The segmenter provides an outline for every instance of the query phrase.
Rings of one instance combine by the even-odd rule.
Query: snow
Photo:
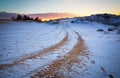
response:
[[[8,25],[2,26],[0,28],[0,44],[3,44],[0,47],[1,56],[2,56],[0,60],[0,63],[4,64],[5,61],[5,63],[7,62],[8,64],[8,61],[6,61],[4,60],[13,59],[9,61],[16,60],[11,58],[18,57],[19,57],[26,54],[32,53],[38,51],[42,49],[50,46],[53,45],[61,40],[65,35],[64,29],[63,31],[62,28],[58,28],[58,26],[52,26],[47,24],[31,23],[27,23],[23,22],[21,23],[17,22],[19,23],[13,22],[15,23],[10,24],[7,26]]]
[[[60,48],[59,51],[55,51],[52,53],[48,53],[42,56],[43,57],[39,57],[36,59],[29,59],[21,64],[17,65],[13,67],[8,68],[0,71],[2,74],[0,76],[3,77],[10,77],[12,78],[25,77],[27,78],[31,76],[29,75],[39,68],[43,68],[41,67],[48,65],[53,62],[52,61],[56,60],[61,57],[62,58],[69,52],[76,43],[77,37],[77,35],[70,30],[72,29],[66,28],[64,31],[64,28],[61,24],[58,28],[58,25],[57,27],[53,25],[45,24],[30,23],[16,24],[17,23],[13,24],[12,23],[13,30],[11,27],[11,30],[5,32],[6,29],[4,27],[1,29],[4,29],[4,32],[2,32],[2,36],[1,38],[2,40],[7,39],[3,36],[7,36],[10,40],[11,38],[10,42],[6,40],[5,43],[10,45],[13,49],[12,53],[7,52],[10,50],[8,46],[7,48],[7,45],[3,46],[2,44],[2,48],[6,48],[6,49],[1,51],[1,54],[2,56],[0,60],[1,61],[0,64],[10,64],[16,60],[20,59],[20,57],[26,55],[26,54],[30,54],[38,51],[39,50],[43,49],[45,46],[45,48],[53,45],[54,44],[58,43],[64,37],[66,33],[65,34],[66,30],[69,34],[69,43],[68,43]],[[22,43],[21,42],[21,41],[25,41],[23,40],[29,37],[30,36],[34,36],[34,37],[30,37],[30,41],[29,38],[26,42]],[[21,48],[20,49],[20,50],[17,54],[16,52],[16,46]],[[15,42],[17,40],[18,42],[16,43],[20,45],[18,46],[13,44],[12,42]],[[23,30],[29,34],[25,34],[20,31]],[[36,28],[32,29],[29,27],[34,27],[32,26],[36,26]],[[18,34],[16,35],[15,35],[16,39],[13,38],[14,34],[16,34]],[[16,26],[17,25],[16,29],[15,28],[14,30],[14,25]],[[35,44],[33,43],[36,43],[36,46],[31,46]],[[21,26],[23,26],[22,29],[20,30]],[[11,71],[14,71],[14,73],[9,72]],[[23,28],[24,26],[28,26],[27,27]],[[9,33],[12,31],[13,34]],[[20,35],[21,35],[25,36],[21,38],[22,37]],[[22,47],[24,50],[21,51]],[[31,39],[35,37],[36,39]],[[42,48],[38,46],[43,46]],[[29,45],[30,46],[25,46],[25,45]],[[20,34],[19,36],[18,33],[19,32]],[[20,48],[17,48],[18,51],[19,49]],[[19,30],[16,30],[17,28]],[[30,34],[31,32],[32,34],[32,35]],[[24,30],[25,29],[26,29],[28,30]],[[11,35],[12,37],[9,36]],[[13,75],[16,74],[18,75]],[[13,31],[15,30],[15,32]],[[24,72],[23,70],[24,68]],[[42,34],[44,35],[41,35]]]
[[[90,67],[87,72],[88,73],[90,73],[84,75],[85,77],[82,76],[82,78],[89,78],[89,75],[92,78],[97,78],[101,77],[108,78],[109,74],[111,74],[116,78],[120,77],[120,72],[119,74],[120,70],[119,71],[120,67],[120,63],[119,61],[120,55],[120,35],[115,33],[116,32],[108,32],[107,29],[113,26],[109,26],[97,23],[85,24],[75,23],[77,24],[73,24],[69,25],[76,31],[79,32],[79,33],[82,37],[85,42],[87,47],[88,47],[89,52],[91,53],[91,58],[94,59],[95,63],[95,64],[90,66],[90,63],[89,66]],[[107,75],[106,75],[101,71],[101,67],[104,67],[107,72]],[[97,32],[97,29],[103,29],[108,33],[106,34],[103,32]],[[88,77],[87,76],[88,74]]]
[[[38,70],[48,66],[54,61],[58,60],[62,58],[69,53],[76,43],[77,41],[78,36],[76,35],[74,31],[78,32],[84,41],[86,46],[89,51],[89,59],[84,57],[80,56],[80,58],[83,58],[85,62],[86,66],[84,68],[84,64],[81,68],[79,64],[74,64],[71,72],[63,71],[62,71],[65,75],[69,75],[73,78],[81,77],[82,78],[109,78],[110,73],[111,74],[116,78],[120,77],[120,64],[119,60],[120,56],[120,34],[116,34],[117,30],[113,31],[108,31],[107,32],[108,28],[115,28],[112,26],[101,24],[94,22],[85,23],[80,22],[76,23],[70,23],[74,18],[72,19],[63,19],[59,22],[62,24],[53,24],[30,22],[31,23],[25,22],[12,22],[12,21],[6,24],[0,24],[0,65],[13,63],[13,62],[22,58],[22,56],[29,55],[33,55],[31,54],[36,53],[52,46],[58,43],[62,40],[63,40],[67,33],[68,33],[68,41],[58,49],[54,51],[52,51],[32,59],[28,59],[19,64],[15,65],[15,66],[2,69],[0,69],[0,78],[21,78],[21,77],[25,78],[29,78],[30,76],[35,74]],[[105,69],[106,73],[102,70],[101,71],[101,67]],[[105,31],[96,31],[99,29],[103,29]],[[95,63],[91,63],[91,59],[93,61],[94,59]],[[81,73],[79,74],[75,73],[77,72]]]

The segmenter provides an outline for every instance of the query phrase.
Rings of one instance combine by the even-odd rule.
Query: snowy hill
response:
[[[114,14],[98,14],[89,16],[81,17],[76,17],[74,21],[71,22],[96,22],[104,24],[116,26],[120,26],[120,16],[112,15]]]

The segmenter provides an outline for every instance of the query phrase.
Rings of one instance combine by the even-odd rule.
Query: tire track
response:
[[[86,50],[85,52],[86,48],[84,44],[84,42],[78,33],[74,31],[74,32],[78,37],[76,45],[75,45],[69,53],[68,55],[67,55],[63,58],[55,61],[46,68],[44,68],[39,71],[35,74],[30,77],[33,78],[37,78],[35,77],[39,78],[37,77],[41,78],[45,78],[43,77],[49,78],[53,77],[54,78],[64,78],[64,75],[60,75],[59,70],[64,67],[66,68],[64,69],[66,69],[70,72],[72,71],[70,70],[73,64],[76,63],[81,63],[81,60],[77,57],[80,56],[88,56],[88,54]]]
[[[61,47],[66,44],[69,40],[68,36],[68,32],[66,30],[66,34],[64,38],[58,43],[50,47],[46,48],[42,50],[28,55],[28,54],[23,56],[19,58],[17,58],[19,59],[13,62],[14,63],[6,64],[0,64],[0,69],[4,68],[5,67],[12,67],[25,61],[29,59],[36,59],[36,58],[41,56],[50,52],[53,52]],[[13,59],[15,59],[14,57]]]

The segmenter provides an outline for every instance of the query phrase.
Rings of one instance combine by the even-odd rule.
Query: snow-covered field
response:
[[[119,61],[120,55],[120,34],[116,34],[116,31],[107,31],[108,28],[114,28],[113,26],[109,26],[101,24],[96,23],[93,23],[89,24],[72,24],[71,27],[81,35],[85,42],[86,46],[87,46],[90,53],[91,54],[91,58],[94,60],[94,64],[92,65],[88,65],[89,69],[85,72],[89,74],[85,74],[85,78],[87,77],[90,78],[111,78],[115,77],[113,78],[119,78],[120,76],[120,72],[119,74],[120,70],[119,71],[120,67],[120,63]],[[106,31],[104,32],[97,32],[97,29],[103,29]],[[110,74],[114,76],[112,77],[110,75]]]
[[[11,21],[8,23],[0,23],[0,78],[28,78],[32,77],[37,78],[68,78],[119,78],[120,76],[120,64],[119,60],[120,56],[120,34],[117,34],[118,30],[112,31],[107,31],[108,28],[113,28],[113,26],[109,26],[101,24],[95,23],[72,23],[68,22],[71,20],[62,20],[60,24],[54,24],[30,22],[15,22]],[[99,29],[103,29],[105,31],[96,31]]]

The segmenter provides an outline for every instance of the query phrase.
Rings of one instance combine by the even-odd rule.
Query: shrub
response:
[[[30,20],[30,17],[25,15],[23,17],[24,20]]]
[[[60,22],[57,21],[53,22],[53,24],[60,24],[58,23]]]
[[[97,29],[97,31],[103,32],[105,30],[101,29]]]
[[[42,22],[42,20],[38,17],[36,17],[35,20],[37,22]]]
[[[12,20],[15,20],[15,17],[11,17]]]
[[[72,23],[76,22],[72,20],[71,23]]]
[[[17,17],[11,17],[12,20],[19,21],[26,21],[24,20],[30,21],[28,20],[32,21],[41,22],[43,21],[38,17],[35,18],[35,19],[28,17],[30,16],[24,15],[17,15]]]
[[[18,15],[16,19],[18,20],[22,20],[24,18],[20,15]]]
[[[35,21],[39,21],[39,17],[37,17],[36,16]]]
[[[108,31],[114,31],[116,29],[112,28],[108,28]]]

